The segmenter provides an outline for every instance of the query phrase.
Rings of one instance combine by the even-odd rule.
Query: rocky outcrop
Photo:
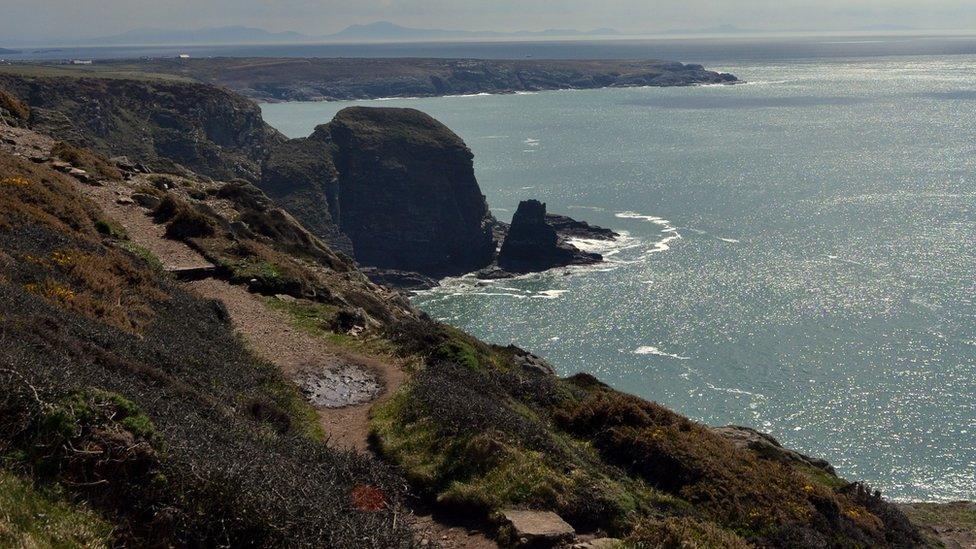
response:
[[[411,109],[351,108],[342,111],[329,123],[318,127],[310,137],[277,147],[265,162],[261,187],[319,236],[333,242],[346,237],[352,254],[361,264],[387,270],[413,271],[433,278],[467,273],[490,264],[495,249],[491,217],[473,172],[472,153],[458,136],[426,114]]]
[[[826,460],[810,457],[784,447],[772,436],[747,427],[731,425],[730,426],[713,428],[713,432],[724,437],[739,448],[750,450],[764,458],[785,463],[805,465],[820,469],[832,475],[836,474],[835,470]]]
[[[0,124],[4,124],[19,127],[24,125],[30,117],[30,111],[29,107],[12,94],[0,88]]]
[[[566,216],[548,213],[545,218],[547,224],[553,228],[559,236],[565,239],[574,238],[593,240],[613,240],[621,235],[612,230],[592,225],[584,221],[579,221]]]
[[[179,172],[181,167],[218,179],[242,178],[252,181],[258,180],[261,160],[272,146],[283,141],[284,137],[264,122],[259,108],[255,103],[232,92],[201,84],[147,79],[48,77],[23,77],[0,74],[0,87],[18,97],[31,108],[29,125],[36,130],[80,146],[91,148],[107,156],[125,155],[144,163],[156,171]]]
[[[512,273],[521,273],[542,271],[557,267],[592,264],[603,260],[599,254],[584,252],[561,239],[555,228],[547,220],[545,204],[535,200],[527,200],[520,203],[512,221],[498,255],[497,264],[502,270]]]

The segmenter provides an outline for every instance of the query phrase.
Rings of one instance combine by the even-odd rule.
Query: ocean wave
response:
[[[726,243],[737,244],[741,242],[739,239],[724,237],[717,236],[713,234],[706,231],[689,227],[683,227],[682,230],[686,229],[694,233],[709,237]]]
[[[663,238],[653,243],[646,254],[660,253],[670,250],[670,243],[674,241],[683,238],[676,227],[672,226],[670,221],[664,218],[657,216],[643,214],[631,211],[617,212],[614,217],[625,219],[631,219],[642,220],[662,227],[660,233],[668,235]]]
[[[530,297],[540,299],[557,299],[561,297],[570,290],[560,289],[558,290],[547,290],[541,291]]]
[[[482,97],[494,95],[496,94],[487,93],[486,91],[481,93],[471,94],[464,94],[446,95],[441,97],[448,98],[463,98]]]
[[[640,241],[625,231],[620,231],[618,237],[611,240],[600,239],[572,238],[567,239],[568,243],[583,251],[593,253],[599,253],[606,258],[617,254],[622,251],[640,246]]]
[[[692,358],[676,354],[668,353],[663,351],[659,348],[654,346],[641,346],[634,350],[632,354],[643,355],[649,355],[658,356],[680,360],[689,360]]]

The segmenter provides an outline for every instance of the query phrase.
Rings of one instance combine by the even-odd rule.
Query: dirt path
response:
[[[279,366],[285,375],[301,386],[306,378],[327,371],[335,371],[350,367],[360,369],[378,380],[381,387],[378,396],[362,403],[338,408],[316,407],[332,446],[365,452],[368,448],[369,412],[374,405],[390,397],[406,378],[404,372],[396,365],[355,354],[331,344],[323,338],[314,336],[293,327],[287,314],[270,308],[263,297],[251,293],[242,287],[213,279],[186,283],[188,287],[203,297],[222,301],[227,308],[235,328],[245,337],[254,352],[263,358]]]

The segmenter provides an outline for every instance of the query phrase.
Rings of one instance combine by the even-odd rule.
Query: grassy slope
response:
[[[409,546],[410,535],[394,517],[401,495],[401,482],[380,463],[326,447],[308,426],[313,413],[292,384],[284,380],[274,367],[253,358],[230,328],[220,308],[185,293],[139,257],[124,250],[114,238],[98,232],[101,213],[77,194],[63,175],[0,152],[0,339],[0,453],[39,482],[57,482],[72,487],[72,495],[88,501],[116,525],[123,540],[167,539],[176,544],[276,544],[285,540],[334,546]],[[377,486],[388,504],[378,511],[359,511],[350,495],[359,486]]]
[[[71,502],[62,489],[54,487],[42,488],[8,470],[0,469],[0,546],[14,548],[70,547],[91,548],[110,547],[112,543],[112,526],[87,507]]]

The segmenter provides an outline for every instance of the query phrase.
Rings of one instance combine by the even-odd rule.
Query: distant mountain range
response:
[[[754,30],[741,28],[727,24],[710,27],[690,29],[673,29],[662,32],[664,34],[738,34],[762,32]]]
[[[279,42],[283,43],[308,41],[314,38],[297,32],[287,32],[273,33],[263,29],[240,26],[225,26],[186,30],[151,28],[142,28],[115,35],[74,41],[79,45],[149,45],[166,44],[179,45],[202,44],[238,44],[251,42],[266,43]]]
[[[115,35],[71,41],[72,45],[176,45],[266,43],[345,42],[391,42],[488,38],[515,38],[605,36],[620,35],[619,31],[607,28],[584,31],[573,29],[551,29],[539,31],[522,31],[508,32],[410,28],[388,22],[377,22],[363,25],[353,25],[337,33],[322,35],[312,35],[295,32],[270,32],[264,29],[239,26],[214,27],[189,30],[142,28]]]
[[[612,36],[622,34],[615,29],[603,28],[589,30],[565,29],[550,29],[539,31],[517,31],[513,32],[479,31],[410,28],[387,22],[377,22],[364,25],[353,25],[337,33],[321,37],[324,39],[338,41],[365,41],[369,40],[384,41],[429,40],[478,38],[543,37]]]
[[[305,34],[291,31],[283,32],[272,32],[259,28],[240,26],[212,27],[188,30],[153,28],[142,28],[110,36],[80,39],[64,39],[57,42],[23,42],[24,46],[52,45],[99,46],[140,45],[167,45],[171,46],[217,44],[268,44],[350,42],[411,42],[455,40],[521,38],[572,38],[624,36],[620,31],[610,28],[600,28],[589,30],[567,29],[549,29],[537,31],[514,31],[510,32],[412,28],[389,22],[382,21],[368,24],[350,26],[336,33],[319,35]],[[687,29],[674,29],[648,34],[669,35],[742,34],[759,34],[771,31],[739,28],[733,25],[721,25],[711,27]],[[877,25],[860,31],[898,31],[913,30],[909,27],[894,25]],[[19,51],[0,48],[0,54],[14,55]],[[19,41],[10,45],[21,46]]]

